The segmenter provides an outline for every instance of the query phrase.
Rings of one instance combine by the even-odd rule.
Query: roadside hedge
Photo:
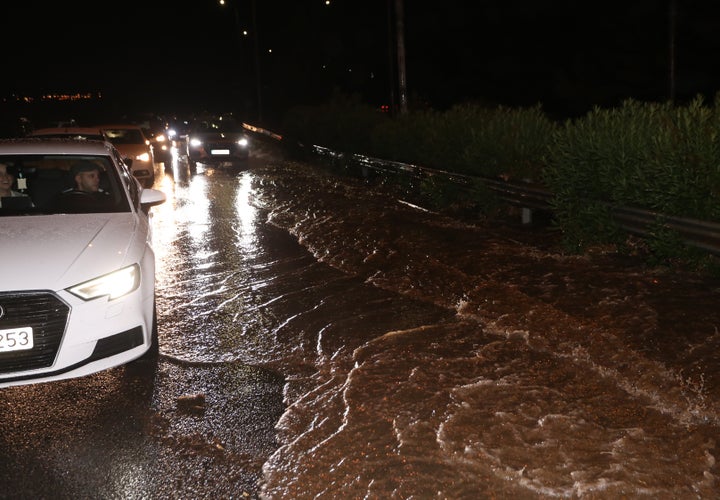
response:
[[[580,251],[591,243],[621,243],[624,236],[610,216],[612,206],[643,208],[672,216],[681,216],[709,221],[720,221],[720,114],[717,103],[708,106],[700,96],[685,105],[627,100],[615,109],[595,108],[585,116],[560,122],[551,120],[539,105],[527,108],[490,107],[472,103],[458,105],[446,111],[418,110],[392,118],[350,97],[337,95],[325,106],[296,108],[289,113],[283,123],[284,135],[347,153],[353,153],[473,176],[525,181],[539,185],[553,193],[554,222],[562,232],[568,249]],[[656,241],[649,244],[666,252],[685,252],[676,245],[677,236],[658,228]]]
[[[641,103],[629,100],[616,109],[605,110],[595,109],[582,119],[566,123],[554,136],[548,147],[548,156],[543,172],[543,181],[554,195],[554,212],[559,224],[575,243],[612,241],[618,237],[617,229],[608,221],[608,209],[614,205],[649,209],[666,215],[681,216],[709,221],[720,221],[720,149],[718,111],[704,105],[702,99],[698,98],[686,106],[674,106],[669,103]]]

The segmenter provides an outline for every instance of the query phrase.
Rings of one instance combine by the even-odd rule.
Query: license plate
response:
[[[228,155],[230,154],[230,150],[228,149],[215,149],[211,150],[211,152],[212,155]]]
[[[4,352],[33,349],[33,331],[32,327],[23,327],[21,328],[17,328],[0,330],[0,353]]]

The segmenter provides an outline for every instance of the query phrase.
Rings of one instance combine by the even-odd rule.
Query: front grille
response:
[[[29,350],[0,353],[0,373],[38,369],[50,367],[54,362],[66,328],[70,307],[56,295],[49,291],[34,291],[21,293],[13,292],[0,293],[0,304],[5,312],[0,321],[0,329],[9,329],[29,326],[33,328],[34,347]]]

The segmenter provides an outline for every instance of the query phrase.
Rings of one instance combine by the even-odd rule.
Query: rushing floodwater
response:
[[[720,424],[719,283],[642,267],[632,258],[621,259],[598,251],[586,256],[565,256],[541,230],[498,228],[452,220],[397,201],[357,181],[337,179],[295,163],[269,160],[237,175],[211,169],[168,187],[172,199],[153,211],[158,265],[158,313],[165,330],[187,333],[163,339],[163,355],[190,363],[240,362],[272,369],[286,377],[286,410],[277,425],[279,447],[264,465],[261,495],[267,498],[560,498],[717,498],[720,494],[716,458]]]

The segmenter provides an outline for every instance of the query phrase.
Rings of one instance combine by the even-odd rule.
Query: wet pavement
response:
[[[718,281],[688,273],[645,267],[637,257],[622,257],[600,247],[583,256],[564,255],[552,230],[512,222],[461,221],[412,207],[378,187],[285,159],[265,148],[241,171],[202,168],[193,176],[179,162],[158,186],[168,193],[168,202],[153,210],[161,355],[158,366],[128,366],[74,381],[6,389],[0,393],[2,482],[5,498],[573,498],[713,498],[720,495],[716,462],[720,398]]]
[[[116,369],[77,380],[4,389],[0,397],[3,425],[0,453],[2,464],[0,498],[19,499],[243,498],[255,491],[264,457],[275,448],[273,424],[282,408],[281,393],[282,381],[269,372],[231,364],[186,368],[162,360],[158,367],[138,366]]]

